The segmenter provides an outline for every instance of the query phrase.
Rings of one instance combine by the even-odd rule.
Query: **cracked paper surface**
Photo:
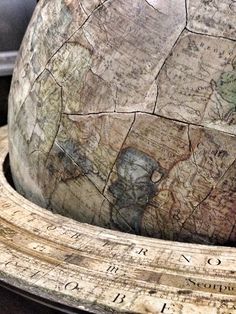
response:
[[[230,243],[236,239],[235,217],[236,203],[235,189],[236,123],[236,53],[233,22],[223,20],[229,13],[234,21],[234,5],[227,0],[219,1],[150,0],[60,1],[54,2],[41,1],[36,10],[20,53],[14,75],[10,99],[9,127],[12,173],[18,190],[29,199],[50,209],[84,222],[144,235],[182,241],[193,241],[201,243]]]

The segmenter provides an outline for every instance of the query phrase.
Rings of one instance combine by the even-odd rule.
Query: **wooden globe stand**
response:
[[[198,313],[217,314],[236,313],[236,249],[227,247],[206,246],[153,239],[112,231],[89,225],[80,223],[50,212],[31,203],[16,192],[7,181],[6,176],[8,165],[7,159],[8,149],[7,130],[3,127],[0,131],[0,274],[1,284],[20,293],[59,308],[68,313],[76,313],[83,309],[94,313],[163,313],[167,314]]]

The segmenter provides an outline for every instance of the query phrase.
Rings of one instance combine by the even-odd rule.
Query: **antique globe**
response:
[[[33,202],[52,211],[83,222],[135,234],[166,239],[211,244],[234,244],[236,239],[236,25],[236,2],[229,0],[55,0],[50,1],[40,0],[23,42],[16,65],[9,100],[9,138],[11,171],[16,188],[20,193]]]

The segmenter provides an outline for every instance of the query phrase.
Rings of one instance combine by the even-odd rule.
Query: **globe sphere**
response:
[[[229,0],[77,0],[40,0],[23,41],[15,69],[9,101],[9,124],[10,158],[12,174],[17,190],[30,200],[52,211],[83,222],[135,234],[166,239],[211,244],[233,244],[236,239],[236,47],[236,8],[234,2]]]

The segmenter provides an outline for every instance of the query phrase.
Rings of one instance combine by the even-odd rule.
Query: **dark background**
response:
[[[3,77],[0,76],[0,126],[5,125],[7,122],[7,103],[8,95],[10,87],[11,80],[11,76],[7,76]],[[0,313],[1,314],[1,311]]]
[[[45,306],[24,298],[6,289],[0,287],[0,314],[59,314],[63,313],[63,312],[51,309]]]
[[[18,51],[23,37],[31,17],[34,9],[37,2],[36,0],[0,0],[0,53],[6,53],[10,51]],[[0,70],[0,126],[6,124],[7,120],[7,99],[11,80],[11,76],[1,76],[1,67]]]

